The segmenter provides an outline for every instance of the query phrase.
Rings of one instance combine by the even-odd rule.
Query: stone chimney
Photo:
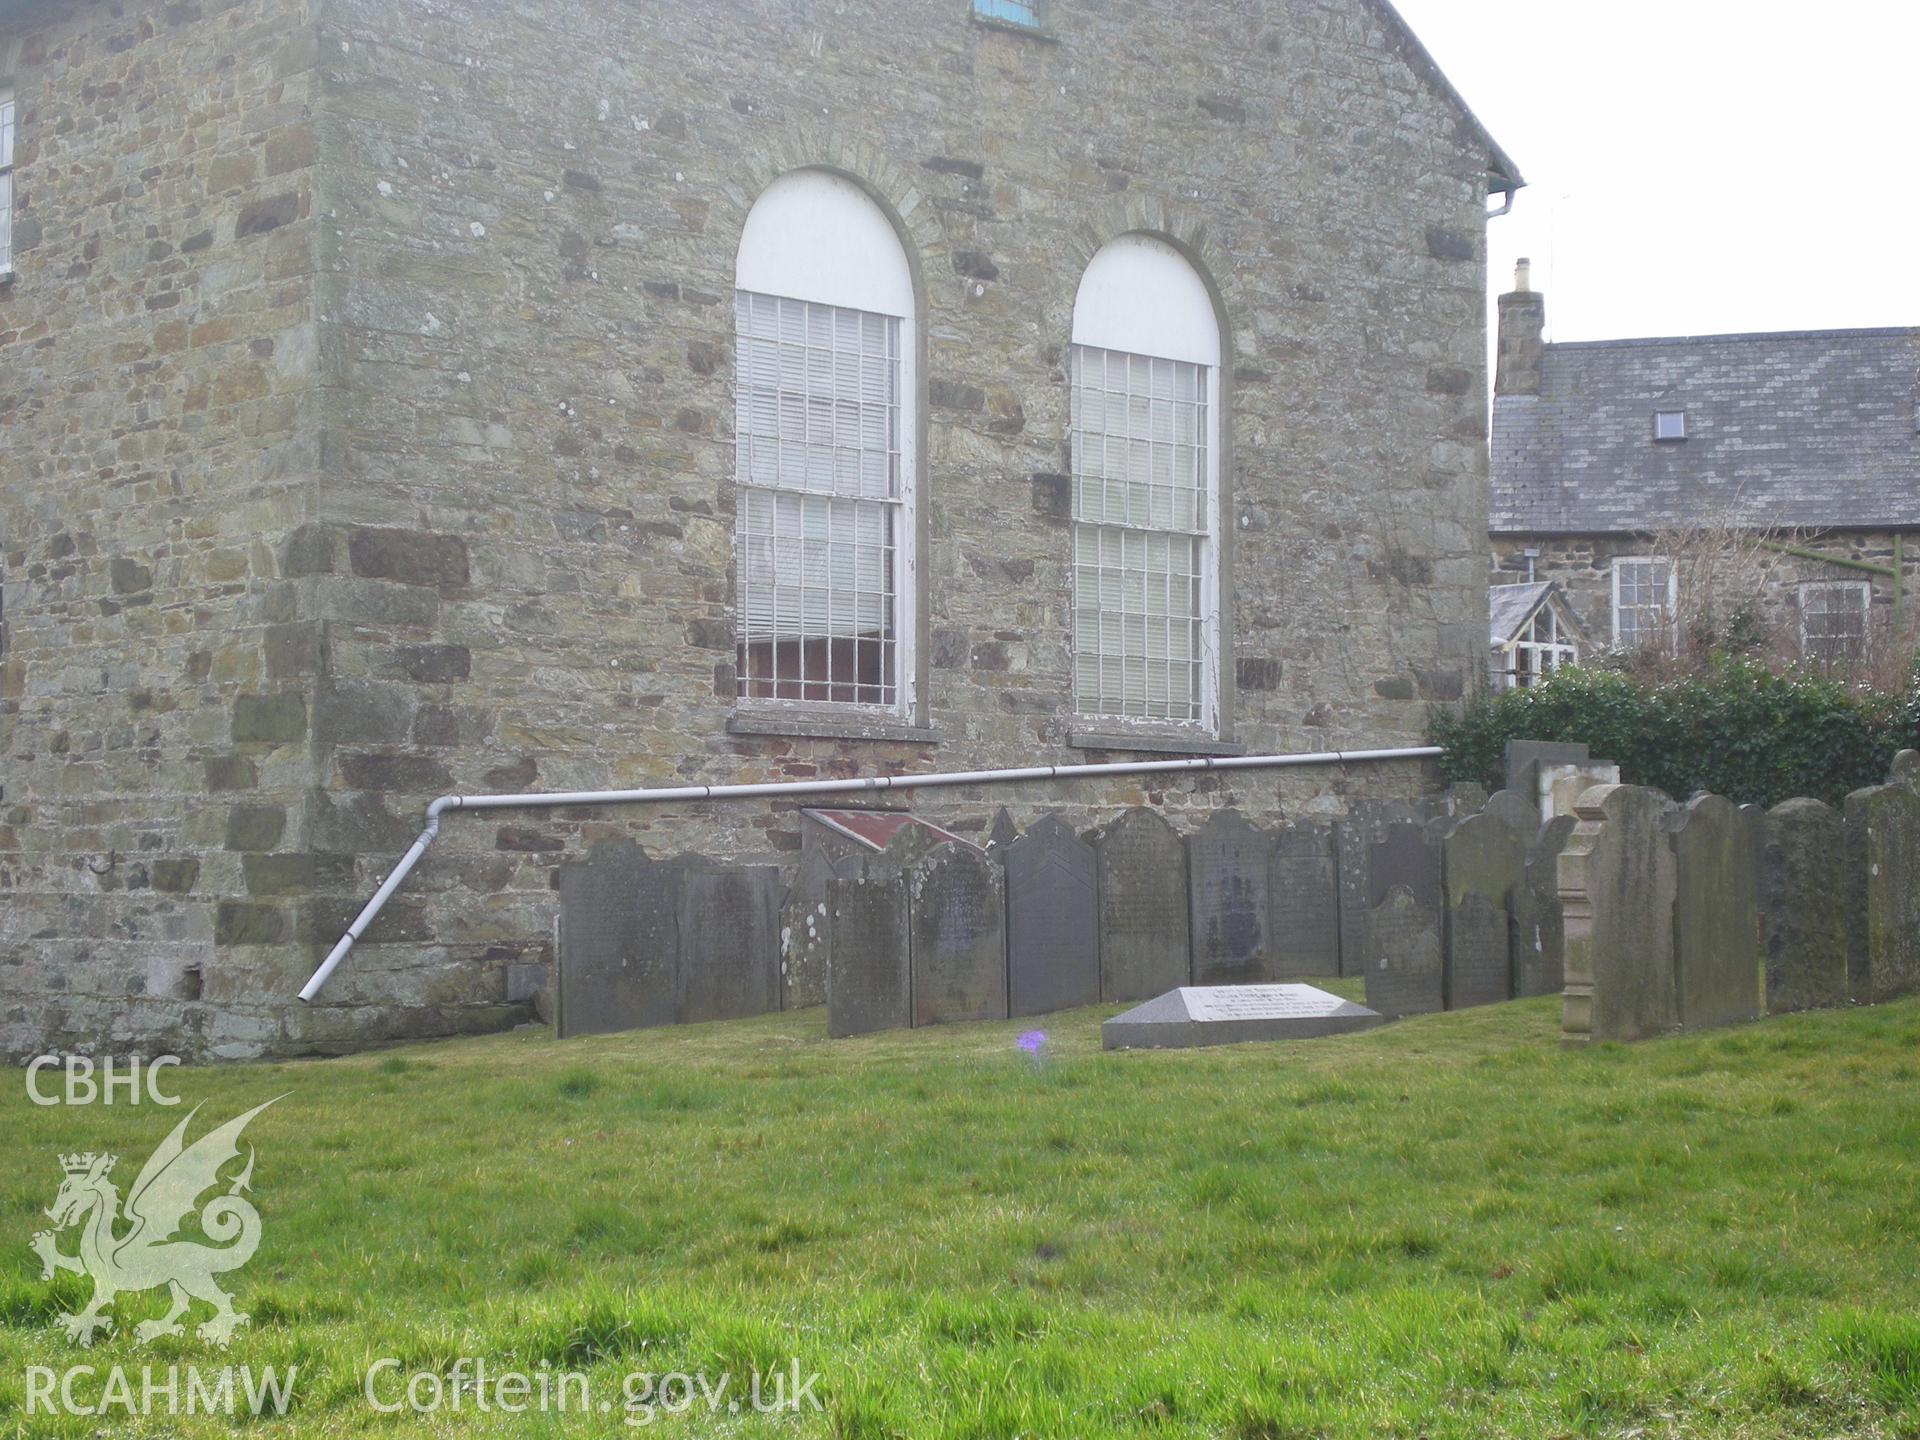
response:
[[[1540,394],[1545,306],[1543,295],[1532,290],[1530,280],[1530,260],[1523,258],[1516,263],[1514,291],[1501,295],[1498,302],[1498,343],[1494,395],[1536,395]]]

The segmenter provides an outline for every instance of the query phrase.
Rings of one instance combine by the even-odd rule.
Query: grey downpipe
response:
[[[442,814],[454,810],[493,810],[812,796],[1146,774],[1266,769],[1436,758],[1444,753],[1440,747],[1298,753],[1289,755],[1209,757],[1145,762],[1123,762],[817,781],[690,786],[658,789],[439,797],[427,807],[425,828],[298,994],[301,1001],[312,1002],[334,971],[428,850],[438,834]]]

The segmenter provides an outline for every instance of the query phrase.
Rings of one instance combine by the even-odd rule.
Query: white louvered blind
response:
[[[900,408],[901,323],[896,317],[743,291],[737,293],[736,550],[740,696],[893,706],[898,695],[897,536],[902,520]]]
[[[1205,577],[1212,532],[1209,477],[1207,366],[1076,345],[1072,360],[1071,426],[1074,491],[1074,570],[1075,708],[1080,714],[1196,722],[1204,719]]]

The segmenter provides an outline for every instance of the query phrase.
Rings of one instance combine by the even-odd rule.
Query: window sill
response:
[[[1070,731],[1068,743],[1071,747],[1084,750],[1223,757],[1241,756],[1247,753],[1243,745],[1193,733],[1090,729]]]
[[[841,715],[812,710],[777,711],[754,709],[735,709],[728,718],[727,731],[731,735],[878,741],[935,744],[942,738],[933,728],[898,720]]]

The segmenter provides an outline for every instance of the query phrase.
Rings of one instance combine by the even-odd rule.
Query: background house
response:
[[[1496,584],[1551,580],[1562,586],[1585,627],[1604,643],[1673,645],[1696,625],[1714,640],[1765,645],[1822,661],[1859,663],[1911,628],[1920,546],[1920,330],[1886,329],[1543,344],[1545,298],[1530,289],[1524,260],[1513,291],[1501,297],[1495,386],[1490,517]]]
[[[1386,3],[1283,5],[863,0],[817,5],[228,0],[217,5],[0,0],[0,86],[13,101],[11,282],[0,290],[0,520],[5,570],[0,1052],[115,1041],[222,1056],[312,1051],[513,1023],[507,975],[551,954],[555,864],[599,837],[634,832],[653,851],[792,857],[798,813],[773,806],[459,817],[313,1009],[288,1000],[444,792],[574,790],[1418,742],[1429,706],[1470,692],[1485,662],[1484,213],[1519,177]],[[994,798],[1092,820],[1124,803],[1273,810],[1313,799],[1324,775],[1147,789],[1123,782]],[[1346,780],[1413,791],[1429,778],[1408,765]],[[982,824],[982,798],[953,794],[934,813]]]

